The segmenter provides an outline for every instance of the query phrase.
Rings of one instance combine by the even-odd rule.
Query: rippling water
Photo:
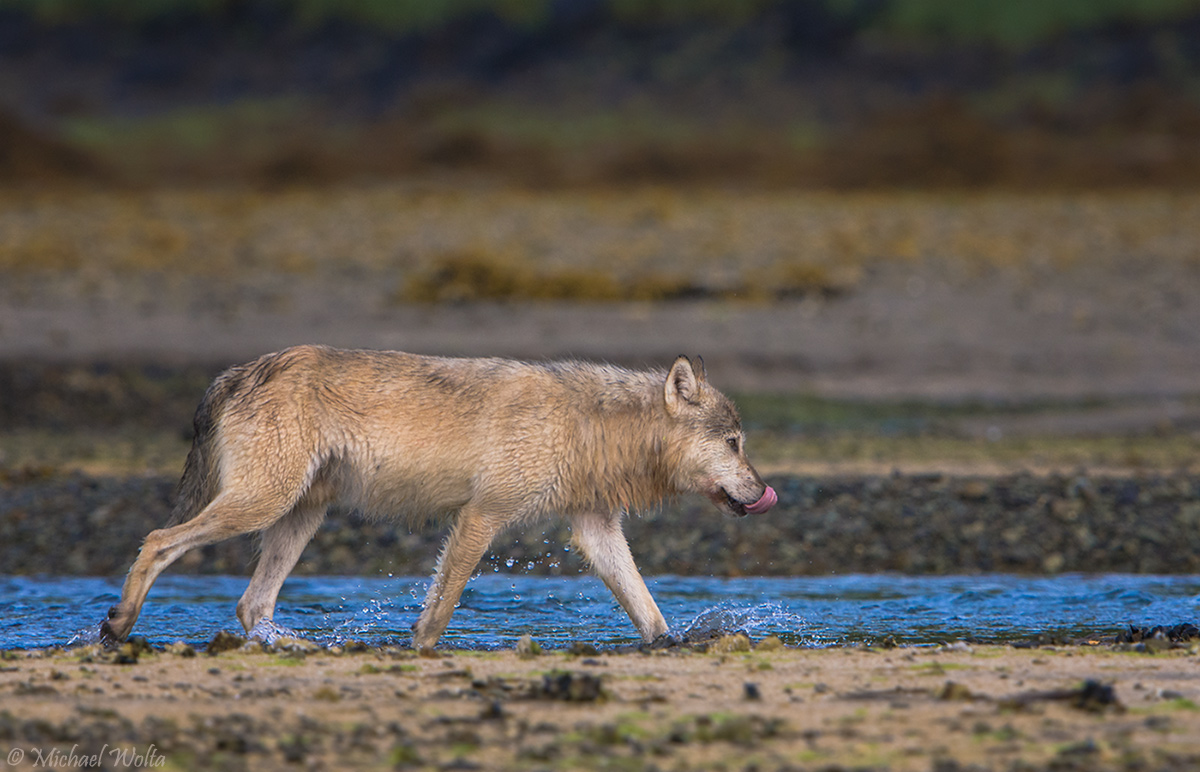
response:
[[[1078,637],[1116,633],[1129,625],[1168,625],[1200,618],[1200,576],[1068,575],[1052,577],[847,575],[826,577],[769,578],[653,577],[647,581],[672,629],[679,633],[690,626],[748,630],[755,637],[775,633],[789,643],[812,646],[880,640],[889,635],[906,644],[932,643],[962,639],[1003,642],[1044,634]],[[552,577],[488,574],[471,581],[441,643],[451,648],[507,648],[526,632],[548,648],[563,648],[578,640],[600,646],[636,643],[636,631],[603,584],[590,576]],[[377,645],[407,645],[427,584],[427,578],[292,577],[283,588],[274,620],[324,644],[356,638]],[[69,577],[0,577],[0,649],[44,647],[91,639],[106,610],[119,599],[121,579]],[[180,640],[201,645],[220,629],[242,632],[233,610],[248,581],[246,577],[167,576],[158,580],[134,631],[159,644]]]

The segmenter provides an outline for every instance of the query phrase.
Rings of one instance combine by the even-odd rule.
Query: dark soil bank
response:
[[[779,493],[780,505],[765,516],[727,519],[702,500],[690,497],[645,517],[630,517],[625,528],[641,568],[646,574],[789,575],[892,571],[908,573],[1077,572],[1200,573],[1200,476],[1181,474],[1135,478],[1096,478],[1082,474],[1073,477],[1020,475],[995,478],[916,476],[811,478],[781,477],[770,480]],[[124,573],[133,559],[143,536],[167,521],[175,480],[164,477],[122,479],[0,470],[0,573],[104,575]],[[431,525],[413,532],[382,522],[365,522],[356,514],[336,513],[327,520],[295,571],[306,574],[423,574],[431,571],[444,530]],[[486,559],[496,569],[548,574],[571,573],[582,569],[580,558],[568,548],[569,530],[553,521],[502,535]],[[245,537],[189,553],[172,570],[180,572],[238,574],[252,565],[253,541]]]

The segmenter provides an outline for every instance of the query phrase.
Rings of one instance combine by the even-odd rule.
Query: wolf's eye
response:
[[[735,437],[731,437],[726,440],[727,444],[735,453],[739,451],[740,443],[739,438]]]

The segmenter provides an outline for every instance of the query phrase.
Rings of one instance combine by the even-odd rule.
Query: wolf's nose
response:
[[[768,485],[760,499],[753,503],[745,506],[746,512],[752,514],[761,514],[767,512],[777,503],[778,499],[776,494],[772,487]]]

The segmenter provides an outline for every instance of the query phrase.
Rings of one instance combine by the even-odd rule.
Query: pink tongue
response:
[[[754,514],[761,514],[766,512],[772,508],[778,501],[777,496],[772,487],[767,486],[763,494],[759,500],[745,507],[747,513]]]

